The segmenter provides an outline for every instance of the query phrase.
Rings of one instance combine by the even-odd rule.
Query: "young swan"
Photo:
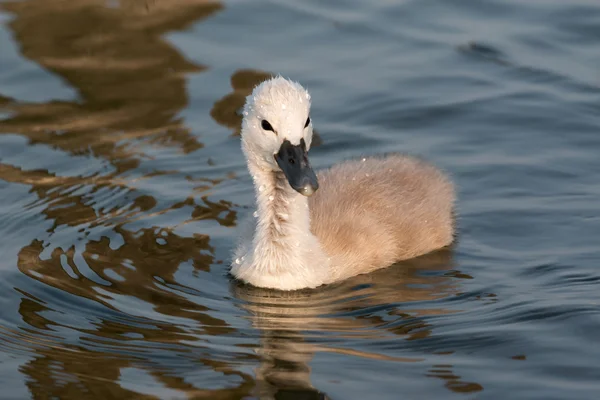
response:
[[[315,175],[307,158],[313,134],[310,112],[310,95],[301,85],[277,76],[257,86],[246,101],[241,135],[242,147],[255,188],[257,203],[252,235],[244,238],[235,252],[231,273],[237,278],[255,286],[287,290],[316,287],[388,266],[399,260],[412,258],[448,245],[453,241],[453,206],[455,198],[453,185],[441,171],[422,160],[398,154],[365,158],[341,163]]]

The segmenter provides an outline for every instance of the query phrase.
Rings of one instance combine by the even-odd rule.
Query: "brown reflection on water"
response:
[[[242,116],[241,111],[245,102],[246,97],[250,94],[255,86],[273,76],[273,74],[261,71],[249,69],[240,69],[231,76],[231,81],[232,91],[216,102],[210,112],[214,120],[221,125],[233,130],[235,135],[239,135],[241,130]]]
[[[137,398],[146,399],[155,399],[155,396],[146,396],[123,388],[118,383],[121,368],[128,368],[131,364],[128,360],[110,358],[107,354],[95,352],[84,352],[83,358],[81,349],[67,347],[59,349],[50,348],[39,350],[34,358],[26,363],[20,368],[20,372],[29,377],[26,384],[33,399],[90,399],[94,398],[113,399]],[[89,377],[83,385],[81,377]]]
[[[100,329],[93,334],[100,334],[99,339],[88,338],[87,345],[76,345],[63,342],[55,344],[51,333],[41,342],[38,335],[30,335],[27,331],[9,334],[4,336],[15,342],[29,342],[35,356],[21,366],[20,371],[28,377],[26,383],[33,398],[38,399],[54,398],[67,399],[116,399],[133,398],[156,399],[160,396],[145,395],[137,391],[128,390],[120,381],[123,369],[128,368],[144,372],[163,387],[179,393],[178,398],[217,399],[231,399],[240,398],[249,394],[254,385],[252,377],[233,369],[225,363],[208,359],[200,356],[189,356],[190,349],[182,348],[171,348],[164,351],[188,356],[195,365],[194,369],[209,368],[217,375],[237,376],[239,383],[233,387],[214,390],[198,388],[172,373],[169,368],[176,369],[178,365],[162,366],[152,358],[162,356],[159,349],[152,355],[152,349],[141,347],[139,340],[129,339],[132,344],[123,344],[121,349],[110,348],[119,342],[109,340],[113,335],[120,336],[120,343],[133,333],[144,336],[146,342],[155,341],[168,343],[174,335],[173,331],[165,330],[169,325],[149,325],[147,329],[135,326],[102,321]],[[61,324],[41,316],[50,309],[26,293],[22,293],[27,297],[23,297],[19,310],[23,318],[30,326],[40,329],[51,330]],[[138,382],[139,387],[145,382]],[[102,346],[107,350],[99,350]]]
[[[107,219],[114,218],[120,215],[131,215],[151,209],[156,203],[154,199],[148,196],[137,197],[128,207],[121,208],[116,205],[114,210],[96,211],[90,201],[94,193],[102,189],[107,189],[117,191],[128,191],[125,182],[119,180],[114,174],[83,177],[75,176],[58,176],[45,170],[24,170],[19,167],[0,163],[0,179],[9,182],[25,184],[32,187],[31,191],[35,193],[40,201],[46,203],[46,207],[41,211],[54,223],[47,231],[52,232],[60,225],[76,226],[86,224],[96,225]],[[75,195],[71,193],[85,186],[89,188],[87,193]]]
[[[147,145],[178,148],[186,154],[203,146],[176,115],[188,104],[186,74],[200,71],[205,68],[190,61],[162,37],[165,33],[184,29],[221,9],[222,5],[215,1],[199,0],[159,1],[133,0],[116,2],[111,8],[105,0],[32,0],[2,3],[0,7],[12,15],[9,25],[22,54],[59,77],[77,91],[79,99],[72,101],[50,101],[38,104],[22,103],[3,97],[0,106],[11,111],[10,116],[0,122],[0,133],[15,133],[25,136],[33,143],[41,143],[74,155],[89,154],[109,161],[117,171],[106,174],[96,173],[90,176],[59,176],[44,170],[27,171],[12,165],[0,164],[0,180],[31,185],[41,201],[48,204],[43,213],[55,223],[50,232],[58,226],[97,225],[135,219],[139,214],[148,213],[158,202],[149,195],[137,195],[130,187],[132,182],[118,177],[124,172],[137,168],[144,154],[141,147]],[[158,214],[186,205],[195,208],[191,220],[213,218],[230,227],[235,224],[235,212],[222,213],[232,205],[227,202],[210,202],[205,196],[199,205],[191,196],[181,204],[175,204],[169,209],[153,212]],[[124,205],[114,204],[106,209],[94,210],[93,195],[103,189],[112,190],[115,198],[129,196]],[[204,180],[195,191],[203,192],[220,182],[214,180]],[[174,172],[161,170],[144,175],[141,179],[154,178]],[[88,189],[85,194],[70,194],[85,185]]]
[[[191,398],[221,399],[238,398],[249,394],[254,385],[254,379],[226,363],[212,358],[201,337],[205,335],[215,336],[231,334],[236,331],[223,320],[209,315],[210,309],[184,295],[192,293],[194,298],[202,298],[203,294],[178,283],[174,276],[182,263],[191,262],[195,270],[207,270],[213,261],[212,251],[206,235],[197,235],[191,238],[181,237],[168,230],[152,228],[133,233],[116,226],[115,231],[123,236],[124,244],[117,249],[111,249],[109,239],[87,242],[80,258],[74,247],[67,250],[54,249],[48,259],[42,259],[43,245],[39,240],[20,250],[18,262],[19,269],[28,276],[63,292],[90,299],[118,312],[119,320],[101,311],[93,327],[63,326],[85,336],[87,345],[73,345],[57,338],[56,327],[62,327],[61,323],[44,316],[49,309],[43,302],[20,290],[23,295],[19,311],[26,326],[18,335],[20,346],[26,341],[35,353],[35,358],[22,366],[21,371],[29,377],[28,385],[32,393],[48,393],[64,398],[129,398],[133,393],[123,387],[119,380],[122,368],[140,368],[166,388],[179,391]],[[230,381],[229,375],[239,377],[237,386],[223,385],[223,389],[209,390],[194,386],[175,373],[177,365],[160,365],[160,352],[155,346],[170,346],[163,352],[186,355],[197,349],[206,349],[191,360],[194,370],[208,369]],[[144,304],[137,315],[130,312],[122,314],[113,301],[125,296],[135,300],[134,307]],[[172,317],[185,321],[182,325],[167,320]],[[59,309],[62,313],[78,309],[75,303],[72,309]]]
[[[166,388],[183,393],[186,397],[214,399],[241,398],[258,392],[262,398],[324,398],[311,384],[309,362],[317,351],[396,362],[420,362],[413,358],[391,356],[377,349],[376,340],[424,338],[434,329],[423,315],[448,313],[446,309],[411,309],[409,305],[388,308],[387,315],[363,312],[371,306],[431,300],[456,293],[456,279],[446,276],[418,276],[417,271],[446,270],[451,262],[447,251],[316,291],[282,293],[235,285],[234,289],[261,335],[259,361],[255,379],[236,369],[233,362],[216,361],[209,350],[192,358],[198,368],[239,379],[228,389],[210,390],[194,386],[158,360],[167,353],[186,354],[203,346],[201,335],[219,336],[235,334],[235,329],[205,306],[190,299],[202,299],[204,295],[177,282],[176,274],[187,262],[196,274],[207,272],[215,261],[208,235],[179,236],[174,227],[150,226],[133,231],[126,226],[130,222],[189,207],[192,213],[180,225],[199,220],[212,220],[224,226],[235,226],[236,214],[230,202],[211,200],[204,194],[222,180],[186,177],[192,192],[186,199],[157,209],[159,201],[150,195],[136,192],[132,179],[122,175],[139,167],[147,145],[174,148],[187,155],[203,146],[177,115],[188,103],[186,75],[205,68],[188,60],[162,37],[167,33],[186,28],[221,9],[220,3],[203,0],[122,0],[110,8],[105,0],[33,0],[3,2],[0,7],[12,16],[8,26],[24,57],[34,61],[77,91],[77,100],[51,100],[44,103],[26,103],[0,96],[0,107],[11,112],[0,124],[0,134],[16,134],[71,155],[90,155],[114,165],[114,172],[79,176],[70,173],[67,164],[60,173],[0,163],[0,180],[29,185],[34,198],[27,207],[44,205],[41,211],[52,223],[50,234],[62,226],[79,228],[70,245],[46,250],[51,243],[35,237],[18,254],[18,270],[63,297],[87,299],[103,306],[92,327],[66,326],[52,319],[52,313],[84,315],[86,302],[47,304],[18,287],[22,296],[19,313],[26,328],[10,334],[16,347],[27,346],[32,355],[21,367],[33,398],[153,398],[128,389],[119,381],[123,367],[143,370]],[[239,135],[241,120],[240,109],[254,86],[271,75],[265,71],[239,70],[231,78],[232,91],[215,104],[210,114],[219,123]],[[335,331],[332,344],[315,345],[309,331]],[[94,229],[120,237],[123,244],[113,250],[109,238],[88,239]],[[375,344],[368,348],[347,348],[343,340],[356,337]],[[74,345],[61,337],[61,329],[78,334],[86,340]],[[177,172],[157,170],[134,179],[158,179]],[[129,306],[144,305],[137,315],[119,310],[118,298]],[[111,191],[106,207],[95,207],[102,191]],[[321,143],[317,134],[313,145]],[[155,346],[164,346],[163,354]]]
[[[253,325],[262,332],[259,353],[262,361],[256,371],[257,386],[262,399],[284,398],[288,395],[302,393],[312,399],[324,394],[311,384],[309,363],[316,352],[333,353],[384,361],[423,363],[423,359],[390,355],[384,346],[378,351],[377,346],[378,341],[400,340],[413,340],[428,337],[434,328],[423,316],[452,313],[449,309],[411,306],[411,302],[430,301],[456,295],[460,288],[457,279],[438,273],[452,269],[452,251],[447,249],[385,269],[352,278],[344,282],[320,289],[295,292],[278,292],[237,284],[233,288],[235,295],[245,301],[240,306],[250,314]],[[312,338],[321,331],[330,332],[327,345],[311,343]],[[367,348],[347,348],[346,339],[362,339],[358,343]],[[364,312],[372,307],[396,304],[386,308],[385,315],[380,312]],[[449,388],[457,387],[460,382],[457,378]]]
[[[185,59],[179,51],[161,37],[168,32],[181,30],[219,10],[222,6],[217,1],[195,0],[124,0],[116,3],[117,7],[109,7],[105,0],[32,0],[2,3],[0,7],[13,15],[8,25],[19,45],[22,55],[55,74],[76,90],[79,98],[73,101],[51,101],[40,104],[34,104],[5,100],[3,105],[14,114],[0,123],[0,133],[16,133],[26,136],[34,143],[43,143],[73,154],[89,153],[107,159],[121,171],[135,168],[139,162],[135,147],[123,141],[140,141],[148,144],[177,147],[186,154],[203,146],[176,115],[188,104],[185,75],[205,68]]]
[[[164,284],[176,284],[174,276],[182,263],[191,260],[195,270],[208,270],[213,258],[208,236],[198,234],[191,238],[179,236],[167,230],[157,228],[143,229],[134,233],[118,227],[114,230],[122,236],[124,244],[113,250],[107,237],[96,241],[88,241],[82,254],[77,254],[74,246],[65,251],[59,248],[54,248],[49,259],[42,259],[43,242],[35,240],[19,252],[18,267],[26,275],[69,293],[98,301],[109,307],[114,307],[105,299],[110,299],[109,293],[117,295],[128,295],[153,305],[152,309],[166,315],[197,319],[204,325],[211,326],[217,329],[227,327],[224,322],[215,320],[203,321],[203,315],[196,312],[200,309],[206,309],[167,289]],[[85,276],[80,270],[93,270],[95,280]],[[187,312],[191,308],[195,312]]]
[[[224,226],[232,227],[236,224],[237,214],[231,202],[224,200],[212,201],[205,195],[198,199],[192,196],[159,210],[155,210],[158,201],[150,195],[141,195],[129,187],[130,182],[120,178],[116,173],[83,177],[64,177],[53,174],[45,170],[25,170],[11,165],[0,163],[0,179],[5,181],[30,185],[32,190],[38,197],[38,201],[33,202],[29,207],[43,203],[45,207],[42,211],[54,224],[47,230],[52,233],[60,225],[74,226],[87,225],[81,231],[88,231],[98,226],[117,226],[123,223],[164,214],[186,206],[192,208],[191,217],[178,225],[182,225],[195,221],[212,219]],[[223,179],[187,179],[195,186],[193,191],[200,194],[207,191],[220,183]],[[94,195],[102,190],[112,191],[113,203],[110,207],[94,209]],[[170,174],[167,172],[153,172],[137,180],[154,178]],[[87,187],[85,193],[76,195],[72,192]]]
[[[18,331],[0,332],[3,340],[16,348],[26,347],[33,355],[21,367],[33,398],[153,398],[128,389],[119,381],[123,367],[143,370],[166,388],[180,391],[184,397],[218,399],[244,397],[254,385],[252,378],[222,361],[210,358],[210,349],[191,357],[195,368],[229,378],[220,389],[210,390],[194,386],[172,371],[177,366],[160,364],[161,355],[203,349],[202,335],[216,336],[234,333],[234,329],[204,306],[190,299],[201,299],[203,294],[176,281],[176,274],[187,264],[193,277],[209,270],[215,254],[207,235],[198,233],[186,238],[176,233],[178,226],[200,220],[212,220],[223,226],[235,226],[236,214],[230,201],[210,200],[206,192],[231,175],[218,180],[199,177],[180,178],[191,188],[188,196],[173,204],[161,205],[161,200],[137,191],[135,183],[145,179],[159,181],[179,172],[156,169],[148,173],[137,172],[148,146],[177,149],[185,155],[203,146],[177,114],[188,105],[186,74],[201,72],[205,68],[188,60],[162,36],[170,32],[184,29],[223,8],[219,2],[202,0],[125,0],[111,3],[104,0],[31,0],[3,2],[0,9],[12,16],[8,25],[22,55],[55,75],[77,92],[78,99],[27,103],[0,96],[0,108],[9,111],[0,124],[0,134],[19,134],[34,144],[42,144],[73,156],[86,155],[104,160],[115,168],[113,172],[96,171],[83,177],[71,172],[69,162],[58,166],[58,173],[0,162],[0,180],[29,186],[32,196],[25,208],[37,207],[52,223],[47,236],[32,228],[32,241],[18,252],[18,268],[23,274],[45,285],[47,292],[60,298],[77,299],[71,304],[34,298],[25,288],[14,288],[21,294],[20,315],[24,326]],[[176,226],[127,227],[129,223],[189,207],[189,212]],[[57,314],[86,318],[85,298],[103,306],[92,309],[94,324],[74,327],[52,319]],[[62,226],[70,227],[71,244],[52,244],[52,235]],[[62,336],[66,330],[86,338],[73,345]],[[104,234],[121,238],[122,245],[116,247]],[[175,346],[158,355],[151,353],[161,346]],[[122,306],[143,308],[125,312]],[[90,239],[91,232],[99,239]]]
[[[161,1],[123,0],[110,7],[105,0],[31,0],[4,2],[0,7],[12,16],[8,25],[23,56],[35,62],[60,78],[77,91],[78,99],[71,101],[52,101],[34,104],[3,98],[0,107],[10,110],[10,116],[0,122],[0,133],[18,134],[26,137],[33,143],[41,143],[74,155],[89,154],[109,161],[116,169],[114,173],[81,177],[56,175],[43,170],[25,171],[18,167],[5,164],[0,165],[0,178],[10,182],[32,184],[39,198],[50,204],[43,212],[56,223],[49,231],[60,225],[99,224],[118,217],[130,217],[153,208],[157,201],[149,196],[138,196],[124,206],[114,205],[112,210],[94,210],[90,198],[101,189],[129,192],[128,182],[118,178],[121,173],[137,168],[145,155],[141,147],[148,145],[177,148],[186,154],[203,146],[176,115],[188,104],[186,74],[200,71],[205,68],[190,61],[162,37],[168,32],[184,29],[220,10],[223,6],[216,1],[198,0]],[[211,203],[202,198],[204,204],[190,204],[196,209],[194,217],[207,215],[207,210],[231,206],[227,203]],[[89,191],[84,195],[71,195],[79,186],[89,185]],[[229,213],[223,224],[234,225],[235,214]],[[142,178],[151,178],[171,171],[156,171]],[[207,185],[203,184],[199,191],[204,191]]]
[[[475,393],[483,390],[483,386],[477,383],[471,382],[464,382],[461,378],[452,372],[453,366],[448,364],[438,364],[432,366],[427,376],[441,379],[445,381],[445,387],[456,393]]]

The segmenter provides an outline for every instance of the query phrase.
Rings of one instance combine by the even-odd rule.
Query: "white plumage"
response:
[[[257,86],[245,103],[241,134],[242,146],[254,182],[257,204],[256,215],[235,252],[231,272],[237,278],[256,286],[286,290],[316,287],[388,266],[397,261],[415,257],[451,244],[454,232],[453,212],[455,197],[453,185],[444,173],[429,163],[411,156],[392,154],[343,162],[318,173],[318,188],[306,156],[312,140],[312,123],[309,118],[310,96],[301,85],[277,76]]]

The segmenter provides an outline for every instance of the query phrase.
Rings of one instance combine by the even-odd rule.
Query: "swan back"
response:
[[[390,265],[399,260],[412,258],[450,244],[453,239],[453,209],[455,197],[453,186],[444,173],[424,160],[400,154],[366,158],[340,163],[329,169],[318,173],[321,188],[309,201],[312,233],[317,237],[324,252],[331,256],[331,282]]]

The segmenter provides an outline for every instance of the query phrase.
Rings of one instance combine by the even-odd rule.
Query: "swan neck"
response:
[[[303,196],[292,189],[282,172],[271,171],[249,163],[249,169],[254,181],[257,203],[255,231],[249,246],[241,247],[231,272],[240,279],[257,286],[291,290],[308,287],[315,287],[327,282],[329,274],[329,260],[322,251],[317,237],[312,234],[310,228],[310,215],[307,197]]]
[[[258,218],[255,245],[269,246],[276,243],[278,247],[283,247],[287,252],[297,247],[302,238],[310,234],[310,220],[308,204],[308,198],[299,194],[290,187],[284,175],[280,172],[269,171],[255,175],[255,185]]]

